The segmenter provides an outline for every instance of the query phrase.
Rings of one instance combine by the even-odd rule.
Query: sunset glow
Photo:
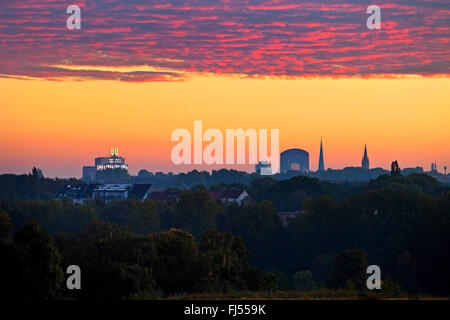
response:
[[[193,120],[202,120],[205,128],[280,129],[280,151],[290,148],[301,148],[310,152],[310,169],[317,170],[320,138],[323,138],[326,169],[360,165],[366,142],[372,167],[388,168],[392,160],[398,160],[401,167],[422,167],[428,171],[431,161],[437,161],[439,171],[450,162],[450,76],[449,24],[450,8],[447,1],[401,1],[382,3],[383,29],[367,30],[365,5],[355,0],[320,2],[281,0],[259,1],[160,1],[148,3],[140,1],[78,1],[82,11],[82,29],[69,31],[65,26],[67,1],[34,0],[26,2],[7,0],[0,3],[0,101],[1,115],[0,138],[0,173],[28,173],[33,166],[42,168],[46,176],[81,177],[81,166],[93,164],[93,157],[107,155],[111,147],[118,147],[121,156],[125,157],[133,175],[139,170],[180,172],[196,168],[209,171],[218,167],[202,166],[174,166],[170,160],[172,130],[179,128],[193,130]],[[241,170],[253,170],[253,166],[232,166]]]
[[[121,155],[126,158],[132,174],[143,168],[153,171],[185,171],[194,167],[171,165],[170,152],[175,143],[170,141],[171,132],[177,128],[184,128],[193,131],[193,120],[202,120],[205,128],[217,128],[221,130],[228,128],[280,128],[280,150],[295,147],[302,148],[310,152],[311,169],[316,169],[318,159],[320,136],[324,138],[325,166],[333,168],[360,165],[364,143],[367,143],[372,167],[380,166],[386,168],[396,158],[404,167],[421,165],[428,170],[429,163],[435,159],[442,165],[450,161],[450,111],[450,82],[448,78],[399,80],[385,79],[300,79],[296,80],[262,79],[245,80],[226,77],[201,77],[178,83],[153,83],[132,84],[113,81],[57,82],[32,80],[28,81],[6,79],[0,80],[2,91],[0,102],[3,107],[0,146],[2,153],[0,164],[2,172],[27,172],[31,166],[40,166],[48,175],[81,176],[81,165],[91,164],[95,156],[109,155],[110,147],[117,146]],[[249,169],[248,165],[236,168]],[[201,169],[210,170],[207,165]]]

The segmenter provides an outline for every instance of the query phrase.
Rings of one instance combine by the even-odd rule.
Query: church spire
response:
[[[370,165],[369,167],[369,159],[367,153],[367,148],[365,143],[364,154],[362,161],[362,168],[367,169],[369,169]]]
[[[318,171],[325,171],[324,163],[323,150],[322,143],[322,139],[321,137],[320,150],[319,163],[318,167]]]

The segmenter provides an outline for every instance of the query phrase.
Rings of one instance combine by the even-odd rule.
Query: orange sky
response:
[[[440,172],[450,160],[450,78],[394,79],[334,79],[325,78],[303,79],[243,79],[236,77],[207,76],[203,75],[179,82],[128,83],[116,81],[61,81],[0,79],[1,124],[0,129],[0,173],[27,173],[33,165],[42,168],[45,176],[81,176],[82,165],[92,165],[94,157],[108,155],[111,147],[118,147],[120,155],[125,157],[133,175],[142,168],[152,171],[185,171],[194,167],[173,166],[170,159],[170,152],[175,143],[170,141],[172,130],[184,127],[193,133],[193,120],[203,120],[203,129],[217,128],[225,132],[226,128],[280,129],[280,151],[295,147],[307,150],[310,154],[310,166],[313,171],[317,169],[320,136],[324,141],[325,167],[340,168],[347,166],[360,166],[364,144],[367,143],[371,166],[388,168],[392,160],[398,160],[401,167],[422,166],[429,171],[430,162],[436,159]]]

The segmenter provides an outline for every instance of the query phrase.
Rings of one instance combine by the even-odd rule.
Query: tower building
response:
[[[118,153],[118,148],[111,148],[111,156],[109,157],[99,157],[95,158],[95,163],[96,169],[97,171],[107,169],[121,169],[128,170],[128,166],[125,162],[124,158],[119,156]]]
[[[94,166],[83,166],[83,175],[82,179],[89,183],[93,183],[95,180],[97,172],[101,170],[110,169],[122,169],[128,171],[128,166],[125,161],[125,158],[119,156],[118,152],[118,148],[111,148],[111,157],[96,157]]]
[[[319,173],[321,171],[325,171],[324,161],[323,152],[322,139],[321,137],[320,149],[320,153],[319,160],[318,169]]]
[[[431,163],[431,172],[437,172],[437,165],[436,161],[433,163]]]
[[[365,143],[364,155],[362,159],[362,168],[367,169],[369,169],[370,168],[368,155],[367,154],[367,150],[366,145]]]

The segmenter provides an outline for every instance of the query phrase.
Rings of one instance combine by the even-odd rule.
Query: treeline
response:
[[[380,266],[385,287],[397,291],[418,292],[450,295],[450,194],[446,188],[430,177],[423,175],[383,176],[367,184],[341,186],[305,177],[299,177],[279,182],[266,179],[255,181],[249,190],[255,201],[245,205],[223,204],[211,198],[207,192],[200,190],[184,193],[178,201],[172,200],[165,203],[157,203],[151,200],[144,201],[128,200],[106,204],[98,201],[81,205],[66,201],[14,201],[2,203],[2,208],[10,217],[15,230],[21,230],[29,221],[35,221],[54,236],[61,231],[68,235],[63,243],[70,243],[69,239],[77,239],[73,248],[61,252],[82,252],[79,243],[86,228],[99,221],[112,224],[135,239],[149,236],[153,239],[173,228],[187,231],[196,239],[201,254],[201,244],[208,230],[215,229],[243,238],[243,244],[251,253],[249,260],[251,265],[276,274],[279,288],[284,289],[297,288],[303,290],[326,287],[330,288],[359,289],[365,287],[365,266],[374,264]],[[287,221],[287,226],[283,226],[277,207],[298,209],[298,214]],[[273,200],[258,201],[265,198]]]
[[[96,178],[96,182],[101,183],[148,183],[153,184],[156,189],[177,188],[182,189],[191,188],[197,185],[201,185],[209,187],[215,184],[224,183],[229,184],[238,183],[248,185],[250,185],[253,180],[260,178],[260,176],[254,173],[250,174],[242,171],[222,169],[218,170],[214,170],[210,173],[206,171],[193,170],[189,172],[176,174],[159,172],[153,173],[146,170],[140,170],[137,176],[130,175],[126,170],[120,169],[111,169],[97,172]]]
[[[430,175],[414,173],[399,177],[396,182],[392,181],[386,171],[378,168],[370,170],[359,168],[347,168],[340,170],[329,170],[322,172],[303,173],[291,171],[283,175],[279,174],[266,177],[241,171],[221,169],[210,172],[193,170],[187,173],[175,174],[158,172],[154,174],[142,169],[137,176],[131,176],[126,170],[118,169],[101,170],[97,174],[96,183],[151,183],[154,190],[162,190],[172,188],[183,190],[206,188],[212,190],[219,190],[229,186],[244,188],[251,194],[252,198],[258,201],[271,200],[276,206],[278,210],[285,211],[297,210],[305,198],[326,194],[341,199],[354,193],[365,191],[385,185],[402,189],[409,188],[434,194],[441,192],[445,188],[450,190],[450,184],[443,185]],[[47,200],[55,198],[57,193],[67,184],[74,185],[86,184],[82,181],[74,178],[69,179],[49,178],[41,177],[38,173],[39,169],[33,168],[32,173],[25,175],[16,175],[8,174],[0,175],[0,200],[33,200],[38,199]],[[362,175],[368,177],[362,179]],[[405,172],[416,172],[410,170]]]
[[[253,181],[264,178],[258,174],[226,169],[212,170],[212,172],[193,170],[189,172],[176,174],[159,172],[153,173],[146,170],[140,170],[137,176],[130,175],[126,170],[115,169],[113,170],[104,170],[97,172],[96,182],[103,183],[152,183],[157,189],[176,188],[192,188],[197,185],[203,185],[209,188],[216,184],[238,184],[251,185]],[[291,171],[283,174],[279,173],[269,177],[278,181],[290,179],[294,177],[301,176],[312,178],[316,178],[322,181],[328,181],[338,183],[366,183],[379,177],[391,173],[381,168],[374,168],[369,170],[359,167],[348,167],[341,169],[330,169],[318,172],[314,171],[309,172]],[[434,178],[443,183],[450,184],[450,177],[434,171],[424,173]],[[401,174],[406,177],[412,174],[424,174],[423,168],[418,167],[416,168],[408,168],[401,170]]]
[[[409,292],[428,292],[450,294],[450,277],[447,271],[450,267],[450,193],[433,196],[418,192],[408,192],[390,189],[375,190],[363,195],[350,196],[339,203],[327,196],[307,200],[303,213],[290,221],[285,233],[286,239],[286,257],[296,257],[292,260],[284,259],[288,263],[285,269],[288,274],[300,270],[310,270],[319,283],[327,284],[330,267],[337,254],[349,249],[362,249],[367,256],[368,263],[380,266],[384,279],[389,278]],[[343,282],[338,282],[337,286],[344,286],[346,277],[342,277]]]
[[[23,200],[29,200],[40,199],[45,200],[54,199],[56,195],[65,185],[69,184],[73,185],[80,184],[80,181],[76,179],[60,179],[58,178],[54,179],[39,177],[37,173],[37,169],[34,167],[32,173],[20,175],[8,174],[0,175],[0,201]]]
[[[198,185],[202,185],[208,188],[217,184],[241,184],[250,186],[254,181],[265,177],[255,173],[249,173],[241,171],[224,169],[216,170],[212,170],[212,172],[193,170],[186,173],[182,173],[176,174],[159,172],[153,173],[146,170],[140,170],[137,176],[130,175],[126,170],[120,169],[110,169],[97,172],[96,178],[96,182],[101,183],[152,183],[157,189],[176,188],[192,188]],[[322,172],[311,172],[289,171],[284,174],[279,173],[271,176],[270,179],[277,181],[287,180],[299,176],[319,179],[322,181],[329,181],[337,183],[341,183],[368,182],[379,177],[390,173],[382,168],[376,168],[369,170],[358,167],[349,167],[338,170],[329,169]],[[405,173],[418,173],[411,170],[405,170]]]
[[[300,210],[303,206],[304,199],[327,195],[336,200],[340,201],[349,196],[359,194],[364,194],[376,190],[387,189],[400,190],[408,192],[422,192],[431,195],[436,195],[450,191],[450,187],[439,183],[436,179],[424,174],[412,174],[407,176],[399,176],[383,175],[367,183],[333,183],[303,176],[298,176],[287,180],[279,181],[269,178],[254,180],[250,187],[245,187],[248,193],[257,201],[269,200],[273,202],[276,208],[280,211],[293,211]]]
[[[6,214],[0,210],[0,279],[3,291],[9,299],[105,299],[109,300],[128,299],[152,299],[178,293],[196,293],[238,291],[242,290],[261,291],[276,289],[276,278],[274,274],[264,272],[249,265],[249,251],[245,248],[241,238],[212,229],[206,231],[199,245],[190,233],[176,229],[157,234],[139,235],[124,231],[116,225],[102,222],[94,222],[78,235],[59,234],[53,237],[35,222],[25,224],[11,240],[10,234],[12,227]],[[82,270],[81,290],[67,290],[65,270],[71,265],[77,265]]]

